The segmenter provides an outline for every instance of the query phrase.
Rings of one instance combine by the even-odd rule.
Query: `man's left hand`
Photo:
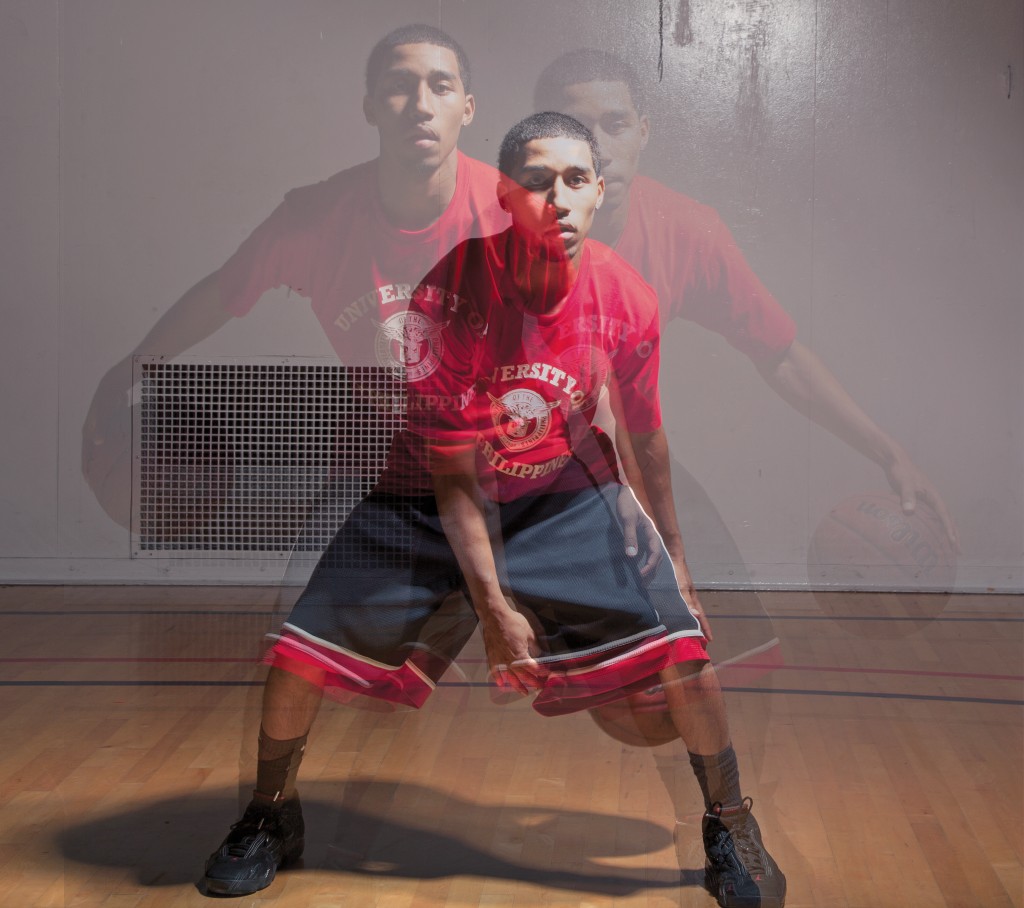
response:
[[[927,477],[903,451],[897,453],[893,460],[886,468],[887,478],[892,489],[900,496],[903,512],[908,515],[914,513],[918,500],[923,501],[931,507],[940,519],[946,533],[956,552],[959,552],[959,540],[955,524],[941,497]]]

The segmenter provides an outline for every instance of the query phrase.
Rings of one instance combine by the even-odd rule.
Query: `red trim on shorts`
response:
[[[312,681],[311,674],[320,677],[319,686],[329,693],[343,693],[342,699],[347,699],[346,694],[362,694],[399,706],[420,708],[434,688],[408,660],[399,667],[391,667],[363,660],[350,653],[329,648],[312,640],[297,637],[285,631],[268,653],[264,660]]]
[[[747,655],[721,663],[715,663],[715,670],[721,685],[747,686],[759,680],[773,671],[785,665],[779,641],[774,640],[764,648]],[[629,711],[635,714],[656,714],[668,712],[669,708],[663,685],[658,683],[632,696],[629,703]]]
[[[663,634],[610,658],[607,654],[592,666],[550,671],[532,705],[537,712],[546,716],[564,715],[600,706],[648,689],[660,683],[660,672],[671,665],[688,662],[705,663],[709,661],[703,636],[669,637]],[[395,668],[364,660],[346,651],[335,650],[285,631],[267,654],[265,661],[303,677],[330,693],[349,699],[351,694],[359,694],[399,706],[420,708],[435,688],[414,665],[412,659]],[[498,691],[506,692],[512,689],[505,686]]]
[[[551,716],[567,714],[599,706],[647,689],[660,683],[659,673],[672,665],[688,662],[707,663],[709,659],[703,636],[685,636],[670,639],[664,634],[652,641],[648,640],[624,655],[597,663],[591,667],[575,669],[571,673],[553,672],[546,677],[544,686],[533,702],[533,708],[542,715]]]

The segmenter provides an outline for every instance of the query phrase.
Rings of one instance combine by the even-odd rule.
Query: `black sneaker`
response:
[[[287,862],[296,860],[301,856],[304,845],[304,823],[299,800],[297,796],[278,805],[259,803],[254,799],[248,806],[242,818],[235,824],[216,852],[209,857],[205,866],[205,882],[207,892],[221,895],[247,895],[265,888],[272,882],[278,868]]]
[[[758,825],[751,813],[752,800],[746,797],[739,807],[725,809],[717,803],[704,815],[702,823],[703,838],[706,857],[705,885],[723,908],[784,908],[787,881],[778,866],[763,846]]]

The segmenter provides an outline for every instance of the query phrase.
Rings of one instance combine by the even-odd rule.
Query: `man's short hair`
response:
[[[365,83],[367,95],[372,95],[380,75],[387,63],[392,50],[400,45],[415,44],[427,44],[448,49],[454,53],[458,63],[459,73],[464,89],[468,93],[470,89],[470,68],[467,55],[461,45],[447,33],[436,27],[424,24],[411,24],[394,29],[378,41],[371,51],[367,61],[365,73]]]
[[[504,137],[499,150],[498,169],[507,176],[513,177],[513,172],[520,162],[524,147],[531,141],[548,138],[568,138],[584,142],[588,145],[593,161],[595,175],[601,176],[601,152],[595,136],[588,128],[571,116],[550,111],[544,111],[527,117],[515,124]]]
[[[560,107],[564,99],[565,89],[572,85],[595,81],[622,82],[626,85],[637,113],[644,114],[645,104],[643,84],[637,72],[631,64],[613,53],[596,48],[586,47],[570,51],[558,57],[543,70],[537,81],[534,94],[534,107],[538,110],[548,110]]]

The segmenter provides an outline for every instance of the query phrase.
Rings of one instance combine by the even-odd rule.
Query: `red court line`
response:
[[[899,669],[846,667],[797,664],[786,664],[743,662],[720,666],[724,671],[757,670],[826,672],[850,674],[873,674],[1024,682],[1024,676],[999,674]],[[134,663],[138,664],[181,663],[224,664],[256,664],[262,660],[256,657],[242,658],[208,657],[67,657],[59,658],[37,657],[0,657],[0,664],[62,664],[67,663],[112,664]],[[458,664],[486,664],[486,660],[478,659],[460,659]]]
[[[20,657],[0,658],[0,664],[15,663],[51,664],[78,663],[112,664],[117,663],[249,663],[255,664],[261,662],[263,657],[254,657],[244,658],[208,657],[61,657],[57,658],[43,657]]]

